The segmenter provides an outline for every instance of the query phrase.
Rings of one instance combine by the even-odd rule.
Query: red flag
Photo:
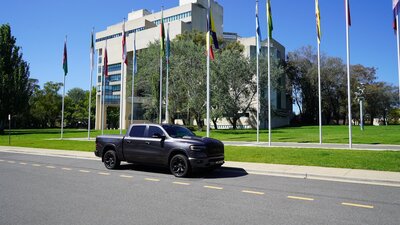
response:
[[[214,56],[212,45],[209,46],[210,50],[210,59],[213,60],[215,59]]]
[[[393,25],[392,25],[395,32],[397,31],[397,23],[396,18],[398,14],[399,2],[399,0],[393,0]]]
[[[126,41],[125,25],[125,20],[123,24],[122,39],[122,60],[126,65],[127,63],[127,56]]]

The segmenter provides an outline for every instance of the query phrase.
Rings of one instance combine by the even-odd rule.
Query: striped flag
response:
[[[212,45],[213,44],[209,43],[209,36],[211,36],[213,40],[214,46],[217,49],[219,49],[219,47],[216,30],[215,25],[212,14],[211,6],[209,4],[207,18],[208,31],[207,36],[208,34],[207,41],[208,39],[207,47],[210,48],[210,57],[213,61],[214,59],[214,55]]]
[[[170,44],[169,29],[169,25],[167,29],[166,45],[166,63],[169,64],[170,54]]]
[[[165,30],[164,25],[163,12],[163,10],[161,14],[160,27],[160,52],[163,57],[165,54]]]
[[[273,27],[272,14],[270,0],[268,0],[267,3],[267,7],[268,13],[267,18],[268,16],[268,29],[269,37],[271,40],[272,36]]]
[[[108,63],[107,48],[107,43],[106,43],[104,55],[103,64],[103,70],[105,78],[108,78]]]
[[[397,29],[397,25],[396,16],[398,15],[399,5],[399,0],[393,0],[393,28],[396,33]]]
[[[320,16],[320,12],[319,7],[318,0],[315,0],[315,6],[316,20],[316,24],[317,28],[316,26],[317,32],[318,44],[320,44],[321,38],[321,33]]]
[[[347,11],[346,15],[347,13],[348,26],[351,26],[351,16],[350,9],[350,5],[349,1],[351,0],[345,0],[347,3]]]
[[[257,49],[258,53],[260,53],[261,47],[261,43],[260,45],[261,39],[261,34],[259,22],[258,11],[258,2],[257,0],[256,7],[256,32],[257,38],[256,36],[257,45]]]
[[[63,61],[63,68],[65,76],[67,75],[68,71],[67,55],[67,42],[65,39],[64,46]]]
[[[133,50],[133,74],[136,74],[137,72],[137,60],[136,45],[136,31],[134,34]]]
[[[125,25],[125,19],[124,21],[122,31],[122,60],[125,64],[129,63],[127,61],[127,55],[126,40]]]
[[[90,54],[91,70],[92,73],[94,66],[94,34],[92,29],[91,38]]]

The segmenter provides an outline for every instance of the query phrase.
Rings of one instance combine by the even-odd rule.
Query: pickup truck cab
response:
[[[223,143],[215,139],[195,136],[193,132],[183,126],[173,125],[145,124],[134,124],[129,127],[125,136],[117,135],[96,136],[96,146],[95,155],[101,157],[102,161],[107,169],[115,169],[119,166],[121,161],[125,161],[129,163],[135,163],[170,167],[171,173],[177,177],[185,177],[194,169],[208,168],[212,169],[220,167],[224,162],[224,147]]]

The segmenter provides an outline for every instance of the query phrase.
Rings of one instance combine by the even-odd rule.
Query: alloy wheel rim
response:
[[[186,167],[183,159],[179,158],[175,158],[177,159],[174,159],[173,164],[173,172],[178,175],[181,176],[183,174],[184,174]]]
[[[111,168],[114,164],[114,158],[112,154],[111,153],[107,153],[105,157],[105,162],[107,166],[107,167]]]

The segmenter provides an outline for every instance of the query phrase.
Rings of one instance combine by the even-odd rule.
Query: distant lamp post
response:
[[[8,115],[9,127],[9,133],[8,131],[9,135],[8,140],[8,144],[11,145],[11,114]]]
[[[355,93],[360,105],[360,128],[362,132],[364,130],[364,126],[363,109],[363,103],[365,98],[364,97],[364,93],[365,85],[363,83],[359,83],[361,84],[357,87],[358,91]]]

